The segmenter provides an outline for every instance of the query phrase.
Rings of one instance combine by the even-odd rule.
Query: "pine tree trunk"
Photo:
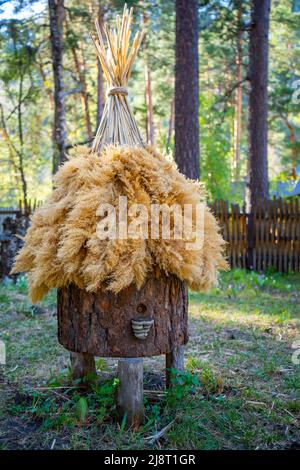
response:
[[[268,71],[269,30],[270,0],[253,0],[252,5],[250,37],[249,40],[249,78],[250,82],[249,105],[249,151],[248,162],[249,182],[247,198],[246,202],[249,215],[247,223],[247,269],[253,269],[254,263],[254,244],[255,222],[254,214],[256,208],[263,204],[268,198],[268,151],[267,147],[268,143]]]
[[[53,174],[58,170],[58,165],[66,159],[65,153],[66,149],[67,137],[66,118],[64,96],[63,71],[63,32],[64,10],[64,0],[48,0],[50,25],[50,37],[52,58],[54,81],[54,101],[55,105],[54,120],[54,144],[53,167]]]
[[[242,6],[240,1],[238,7],[237,20],[238,24],[237,41],[236,61],[237,79],[236,97],[235,108],[234,133],[234,150],[233,173],[233,177],[234,181],[238,181],[240,174],[240,145],[241,141],[242,121],[242,32],[241,28],[242,10]]]
[[[175,76],[175,159],[181,172],[191,178],[199,178],[200,174],[199,163],[199,88],[198,65],[198,0],[176,0],[176,53]]]
[[[269,20],[270,12],[270,0],[253,0],[249,48],[249,78],[250,82],[249,105],[249,189],[248,210],[251,211],[259,204],[268,199],[268,151],[267,147],[268,143],[268,89],[267,91],[268,81]]]

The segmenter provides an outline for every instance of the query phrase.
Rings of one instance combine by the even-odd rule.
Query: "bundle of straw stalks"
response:
[[[144,144],[129,106],[127,98],[127,86],[133,64],[144,34],[137,32],[130,46],[132,14],[125,5],[122,20],[118,16],[116,31],[105,26],[103,33],[96,21],[97,39],[93,39],[108,85],[108,95],[102,119],[92,147],[77,147],[75,155],[60,167],[55,179],[55,188],[47,202],[36,210],[25,238],[25,244],[17,256],[13,272],[28,272],[30,296],[33,302],[39,301],[50,288],[59,288],[73,284],[90,292],[109,290],[116,293],[131,285],[140,288],[149,276],[163,273],[177,276],[195,290],[204,290],[215,282],[218,271],[227,267],[223,254],[224,243],[215,219],[204,203],[204,194],[199,182],[186,179],[180,172],[172,160]],[[183,210],[186,204],[194,208],[190,217],[194,234],[196,205],[201,201],[204,208],[202,242],[196,249],[190,249],[186,239],[165,239],[160,231],[158,238],[130,237],[126,239],[118,238],[113,239],[99,238],[97,227],[102,220],[98,211],[101,204],[108,204],[118,211],[120,195],[127,198],[129,208],[138,203],[145,207],[150,217],[153,205],[165,206],[170,217],[174,203]],[[130,214],[127,223],[140,221],[139,216]]]
[[[145,33],[137,31],[130,48],[130,41],[133,13],[133,9],[128,10],[127,6],[125,3],[122,19],[117,15],[116,29],[112,29],[105,25],[102,33],[98,20],[95,21],[97,38],[92,37],[103,72],[108,84],[107,100],[104,109],[102,119],[92,146],[93,151],[100,152],[104,144],[111,144],[137,146],[143,146],[142,139],[129,105],[127,98],[128,93],[127,86],[133,65]],[[108,45],[105,46],[104,34]]]

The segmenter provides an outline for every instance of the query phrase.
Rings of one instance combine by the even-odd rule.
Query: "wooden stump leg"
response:
[[[126,414],[126,423],[127,427],[131,427],[135,430],[137,430],[142,422],[144,413],[143,404],[143,358],[123,358],[118,360],[118,377],[120,381],[117,398],[117,404],[121,423]]]
[[[166,355],[166,388],[170,388],[172,384],[171,383],[171,374],[170,369],[175,369],[179,371],[179,372],[183,372],[184,370],[184,346],[178,345],[180,346],[175,346],[171,352],[167,354]]]
[[[89,353],[80,353],[70,352],[70,357],[72,372],[72,376],[74,380],[82,378],[88,378],[96,375],[96,371],[95,360],[93,355]],[[87,382],[91,382],[88,379]]]

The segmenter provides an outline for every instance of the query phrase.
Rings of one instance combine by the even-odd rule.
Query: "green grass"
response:
[[[176,449],[283,449],[300,448],[299,432],[300,402],[300,369],[292,361],[292,344],[299,336],[299,294],[300,276],[271,273],[260,275],[236,270],[222,275],[218,287],[205,294],[190,293],[189,317],[190,339],[186,349],[186,373],[173,376],[174,387],[165,393],[162,384],[164,362],[162,357],[145,359],[145,421],[139,432],[127,431],[122,423],[117,423],[114,397],[118,383],[116,376],[116,360],[97,358],[98,380],[89,392],[85,392],[70,380],[68,353],[58,343],[56,335],[56,294],[52,292],[36,309],[28,302],[26,278],[21,277],[16,286],[11,283],[0,286],[0,338],[5,342],[7,351],[7,365],[5,371],[5,383],[0,384],[0,449],[89,449],[141,449],[145,448]],[[168,427],[158,441],[152,437],[164,427]]]

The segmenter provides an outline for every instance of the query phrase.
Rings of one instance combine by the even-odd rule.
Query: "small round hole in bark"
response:
[[[140,303],[137,307],[137,312],[141,314],[142,314],[146,313],[147,309],[146,305],[145,305],[141,303],[141,305]]]

